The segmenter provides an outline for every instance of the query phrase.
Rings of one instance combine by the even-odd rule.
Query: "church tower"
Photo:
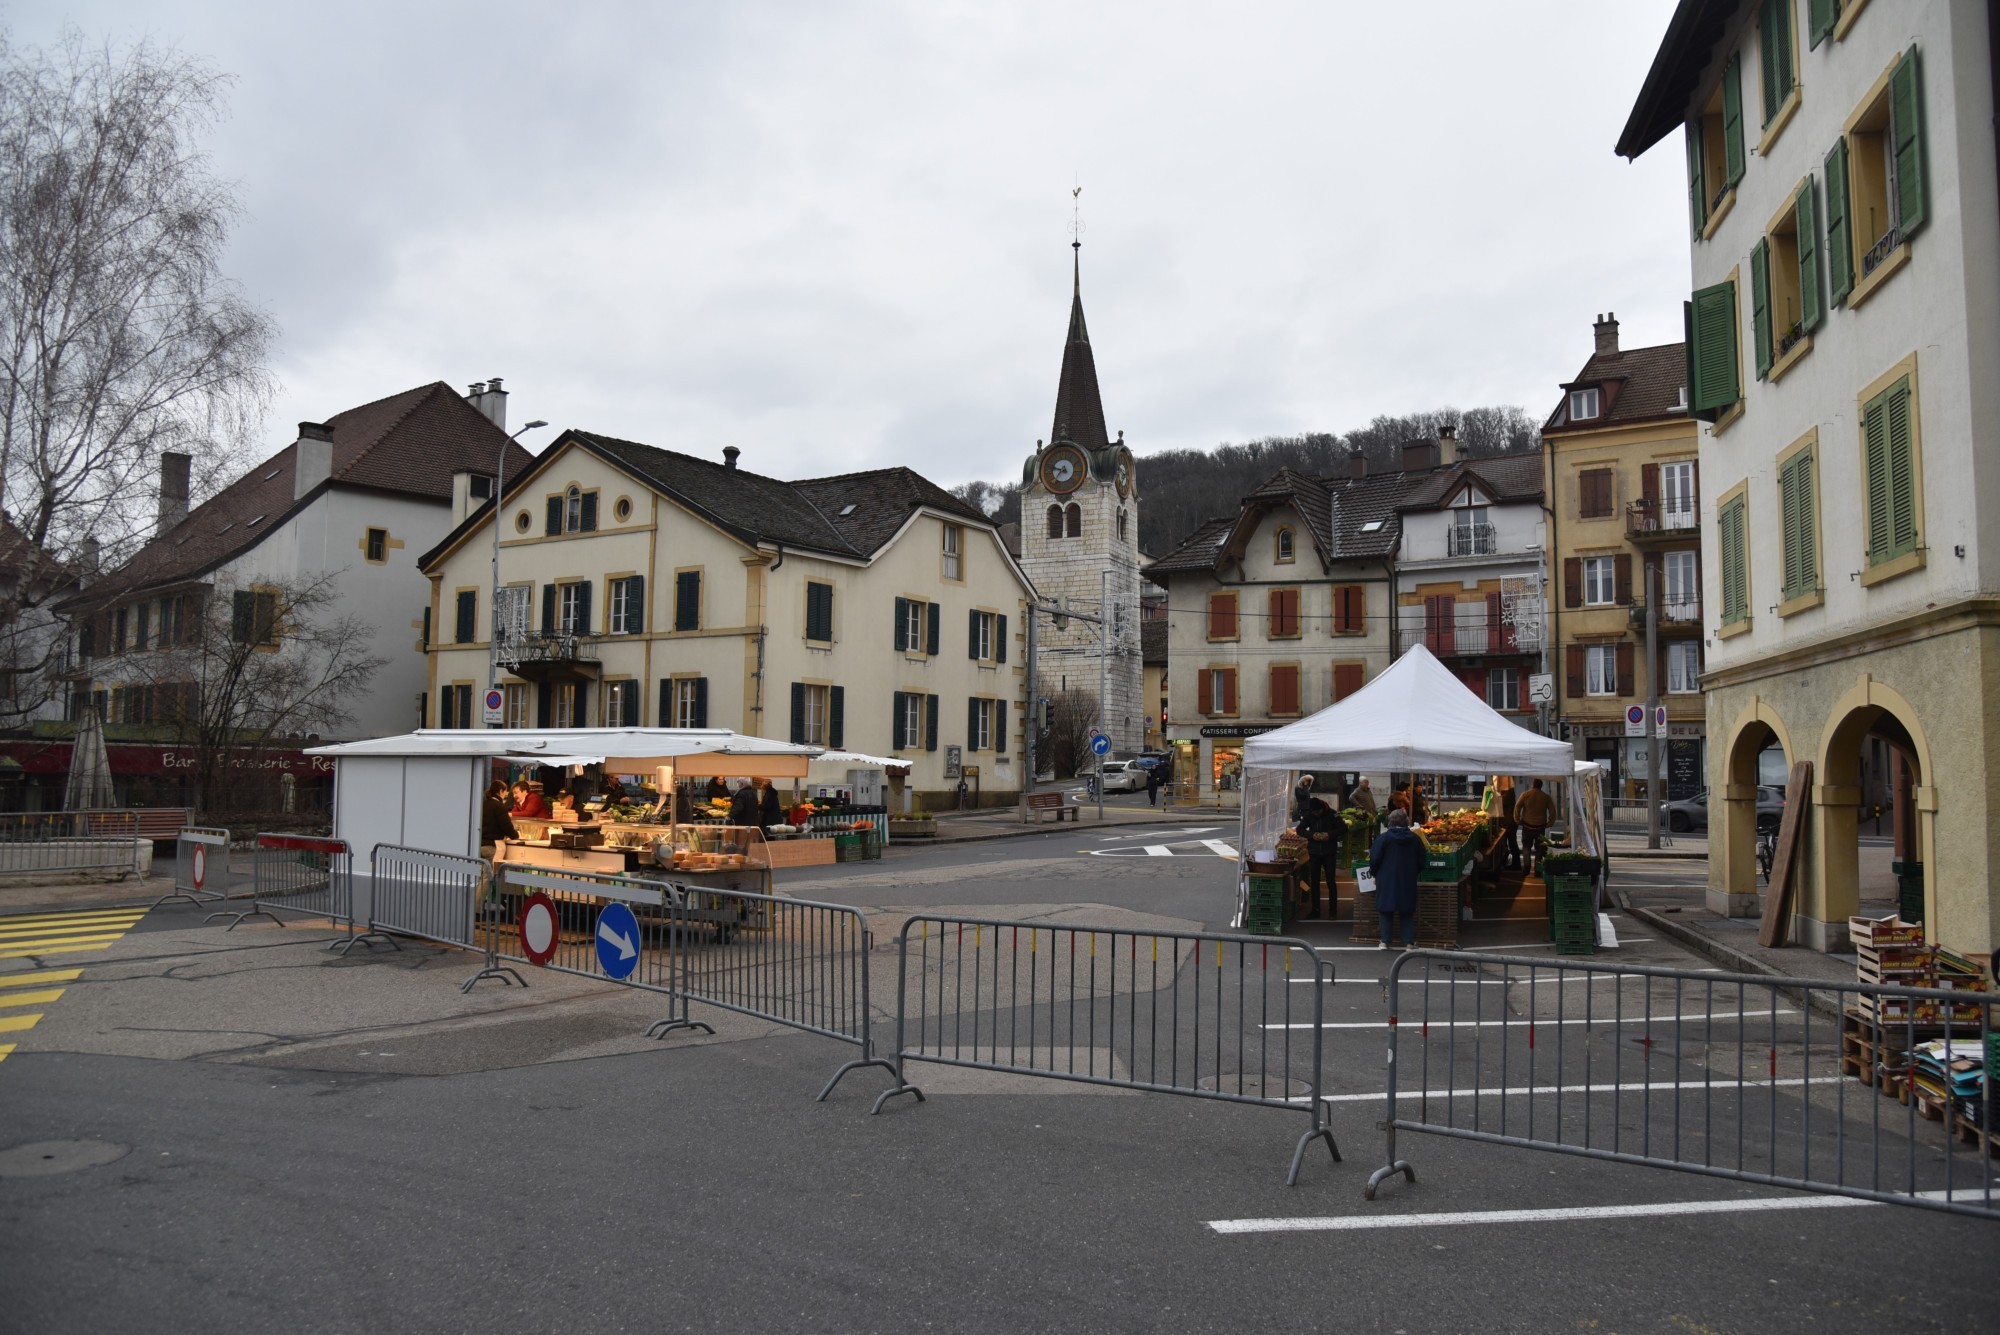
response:
[[[1040,683],[1030,685],[1040,696],[1067,687],[1095,696],[1105,683],[1099,724],[1112,739],[1115,756],[1136,754],[1143,746],[1145,718],[1139,623],[1138,502],[1134,461],[1120,431],[1116,441],[1109,438],[1080,296],[1080,241],[1073,243],[1073,297],[1051,432],[1024,465],[1021,517],[1022,567],[1044,599],[1107,617],[1105,658],[1101,661],[1098,627],[1073,620],[1061,631],[1044,621],[1037,627]]]

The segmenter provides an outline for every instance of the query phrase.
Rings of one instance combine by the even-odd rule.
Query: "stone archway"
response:
[[[1776,709],[1755,697],[1730,726],[1722,762],[1720,791],[1711,790],[1709,804],[1710,910],[1733,917],[1755,917],[1759,911],[1759,891],[1755,853],[1758,758],[1772,743],[1780,746],[1789,761],[1797,755],[1787,728]]]
[[[1795,939],[1824,951],[1845,947],[1847,919],[1859,909],[1859,821],[1861,800],[1861,747],[1867,737],[1881,738],[1910,768],[1915,778],[1911,794],[1915,811],[1917,857],[1927,869],[1934,867],[1936,793],[1928,739],[1913,704],[1896,690],[1865,675],[1830,710],[1816,766],[1813,800],[1812,851],[1816,871],[1794,921]],[[1925,923],[1934,924],[1937,918],[1933,887],[1926,882]]]

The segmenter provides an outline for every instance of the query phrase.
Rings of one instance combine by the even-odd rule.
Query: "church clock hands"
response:
[[[1087,463],[1081,451],[1074,446],[1062,445],[1049,450],[1044,454],[1041,464],[1041,476],[1043,484],[1050,492],[1066,494],[1077,489],[1084,481],[1087,471]]]

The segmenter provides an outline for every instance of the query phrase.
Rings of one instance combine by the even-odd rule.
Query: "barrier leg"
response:
[[[894,1063],[886,1059],[870,1056],[866,1056],[846,1062],[835,1072],[814,1101],[824,1102],[844,1076],[855,1070],[870,1067],[878,1067],[890,1071],[900,1083],[902,1079],[901,1074]]]
[[[1384,1182],[1401,1172],[1409,1183],[1415,1183],[1417,1179],[1412,1166],[1406,1161],[1396,1159],[1395,1142],[1395,1126],[1392,1120],[1386,1126],[1386,1164],[1371,1174],[1364,1188],[1364,1199],[1371,1201],[1376,1200],[1378,1187]]]
[[[898,1084],[880,1094],[875,1101],[871,1109],[871,1116],[879,1113],[890,1098],[902,1094],[913,1094],[919,1103],[926,1101],[924,1095],[919,1087],[910,1082],[898,1071]]]
[[[507,985],[519,984],[525,989],[528,985],[523,977],[512,967],[500,964],[497,956],[498,902],[497,896],[488,900],[489,917],[486,923],[486,940],[483,966],[460,986],[461,993],[469,993],[477,982],[490,978],[497,978]]]
[[[1371,1174],[1364,1188],[1364,1200],[1375,1201],[1379,1185],[1400,1171],[1411,1184],[1417,1181],[1411,1164],[1396,1157],[1397,1077],[1399,995],[1401,971],[1412,957],[1407,953],[1392,965],[1388,984],[1390,1016],[1386,1080],[1385,1163]],[[1428,1016],[1428,991],[1425,1003]],[[1425,980],[1428,987],[1428,973]]]
[[[253,905],[253,909],[232,913],[226,909],[210,913],[204,920],[204,925],[211,923],[219,918],[228,917],[231,921],[225,931],[231,931],[243,921],[253,917],[261,917],[268,918],[275,923],[281,922],[276,915],[258,905]]]
[[[1304,1156],[1308,1145],[1315,1140],[1324,1139],[1335,1163],[1344,1162],[1329,1126],[1318,1125],[1304,1133],[1297,1142],[1287,1178],[1287,1186],[1295,1186],[1300,1176]]]

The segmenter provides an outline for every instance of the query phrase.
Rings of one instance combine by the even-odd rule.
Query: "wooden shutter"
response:
[[[1790,10],[1793,0],[1764,0],[1759,18],[1759,43],[1762,79],[1763,122],[1768,127],[1778,114],[1791,90],[1793,61]]]
[[[1425,600],[1425,646],[1434,654],[1443,656],[1455,653],[1455,623],[1456,599],[1450,595],[1426,595]]]
[[[994,651],[994,662],[1003,665],[1007,663],[1008,635],[1008,617],[1004,614],[995,614]]]
[[[1628,697],[1635,693],[1634,680],[1634,646],[1629,642],[1621,642],[1616,647],[1615,655],[1617,679],[1616,689],[1618,695]]]
[[[706,729],[709,725],[709,683],[706,677],[694,678],[693,693],[693,727]]]
[[[1890,526],[1891,554],[1900,555],[1915,550],[1917,543],[1917,529],[1914,456],[1909,380],[1903,379],[1889,391],[1886,416],[1889,463],[1889,493],[1892,510]]]
[[[1778,478],[1780,510],[1781,562],[1783,596],[1788,599],[1795,596],[1799,585],[1799,554],[1797,477],[1799,460],[1795,459],[1780,471]]]
[[[1614,600],[1617,605],[1628,606],[1632,604],[1632,573],[1631,558],[1629,554],[1621,553],[1614,556]]]
[[[1848,151],[1846,138],[1842,135],[1825,158],[1826,180],[1825,251],[1828,263],[1829,303],[1835,306],[1842,305],[1851,292],[1855,279],[1849,197]]]
[[[545,635],[555,634],[560,593],[558,585],[551,583],[543,585],[542,630]]]
[[[1746,159],[1742,112],[1740,56],[1732,54],[1724,68],[1722,80],[1725,171],[1725,184],[1732,186],[1741,181],[1745,171]]]
[[[837,685],[829,687],[828,727],[827,742],[830,749],[839,750],[844,747],[844,687]]]
[[[977,661],[980,657],[979,649],[980,613],[976,610],[971,610],[968,616],[968,658]]]
[[[1744,527],[1745,517],[1743,500],[1739,498],[1726,505],[1719,514],[1719,542],[1722,571],[1723,623],[1728,624],[1747,618],[1747,548]]]
[[[1573,609],[1582,606],[1583,590],[1582,562],[1580,558],[1570,557],[1563,560],[1564,606]]]
[[[1581,698],[1586,694],[1585,667],[1585,648],[1579,645],[1570,645],[1565,648],[1565,693],[1568,698]]]
[[[675,575],[675,597],[674,630],[679,631],[691,631],[700,629],[700,598],[701,574],[697,571],[681,571]]]
[[[1503,599],[1499,592],[1491,592],[1486,595],[1487,649],[1489,653],[1505,652],[1512,648],[1510,642],[1512,628],[1503,624]]]
[[[1685,132],[1691,232],[1696,240],[1702,236],[1707,220],[1707,191],[1704,179],[1704,151],[1701,119],[1697,118],[1686,123]]]
[[[1809,452],[1800,456],[1793,464],[1795,496],[1798,512],[1797,523],[1799,594],[1810,594],[1818,589],[1816,514],[1817,505],[1814,455]]]
[[[1280,664],[1269,667],[1269,684],[1270,710],[1272,715],[1286,715],[1300,712],[1299,698],[1300,670],[1296,664]]]
[[[589,581],[582,581],[577,586],[576,609],[575,623],[572,629],[579,635],[587,635],[591,634],[592,618],[592,602],[593,584]]]
[[[795,682],[791,684],[790,697],[791,710],[790,721],[790,741],[795,744],[804,744],[806,739],[805,696],[806,688],[804,683]]]
[[[925,696],[925,747],[927,751],[935,752],[938,747],[939,698],[935,693]]]
[[[1823,269],[1814,181],[1809,174],[1796,195],[1794,214],[1799,268],[1798,279],[1801,298],[1801,327],[1808,332],[1818,329],[1824,318],[1824,303],[1822,295]]]
[[[674,716],[673,706],[674,684],[672,678],[660,678],[658,685],[658,703],[655,726],[663,728],[677,727],[677,721]]]
[[[1738,316],[1734,284],[1728,281],[1694,292],[1690,308],[1691,411],[1712,421],[1740,397],[1736,333]]]
[[[1366,600],[1365,585],[1343,585],[1335,588],[1335,634],[1356,634],[1365,632],[1365,616]]]
[[[1660,510],[1661,499],[1660,476],[1660,465],[1654,461],[1641,465],[1641,495],[1649,513],[1657,516]]]
[[[926,653],[936,657],[940,652],[940,635],[941,605],[931,601],[927,606],[927,636]],[[829,617],[829,628],[827,638],[831,638]],[[830,602],[830,585],[829,590],[829,604]]]
[[[477,593],[469,590],[458,592],[456,598],[455,642],[462,644],[475,642],[477,635]]]
[[[588,683],[579,681],[575,689],[572,721],[568,726],[581,728],[590,726],[589,697]]]
[[[1235,640],[1238,635],[1238,595],[1234,591],[1211,593],[1209,597],[1209,616],[1208,639],[1213,640]]]
[[[906,651],[910,647],[907,642],[907,625],[909,602],[907,598],[898,596],[893,599],[893,649],[898,652]]]
[[[1913,45],[1896,65],[1890,79],[1890,111],[1898,225],[1905,242],[1923,227],[1928,218],[1928,188],[1919,53]]]
[[[564,504],[562,496],[558,495],[547,498],[545,535],[560,535],[563,529],[563,512]]]
[[[545,729],[553,726],[552,717],[553,687],[552,682],[544,681],[538,684],[536,710],[537,726]]]
[[[1840,0],[1808,0],[1809,49],[1815,48],[1830,36],[1837,24],[1840,8]]]
[[[1460,678],[1468,690],[1483,701],[1486,697],[1487,670],[1483,668],[1468,668],[1461,671]]]
[[[978,749],[978,730],[980,707],[980,701],[976,698],[968,698],[968,706],[966,740],[965,746],[968,753]]]
[[[905,694],[901,692],[892,692],[892,750],[901,751],[907,744],[904,706]]]
[[[1204,668],[1197,671],[1197,713],[1204,716],[1214,713],[1213,670]]]
[[[1268,596],[1269,615],[1268,634],[1270,638],[1293,638],[1299,635],[1299,604],[1300,592],[1297,588],[1271,589]]]
[[[1364,679],[1364,665],[1356,663],[1339,663],[1333,667],[1333,700],[1338,701],[1344,699],[1361,689]]]
[[[1234,668],[1218,669],[1218,689],[1220,712],[1228,716],[1236,716],[1239,712],[1238,669]]]
[[[1000,754],[1006,753],[1008,748],[1007,721],[1007,701],[996,699],[993,703],[993,749]]]
[[[1866,523],[1866,559],[1871,565],[1888,559],[1891,547],[1890,460],[1887,405],[1889,396],[1885,393],[1870,401],[1863,410]]]
[[[579,532],[591,532],[597,529],[598,494],[594,491],[583,493],[580,498],[580,515]]]
[[[1768,242],[1760,237],[1751,250],[1752,323],[1757,379],[1765,378],[1773,363],[1773,332],[1770,305],[1769,254]]]
[[[452,705],[453,690],[450,686],[440,687],[439,696],[438,727],[447,729],[455,727]]]

